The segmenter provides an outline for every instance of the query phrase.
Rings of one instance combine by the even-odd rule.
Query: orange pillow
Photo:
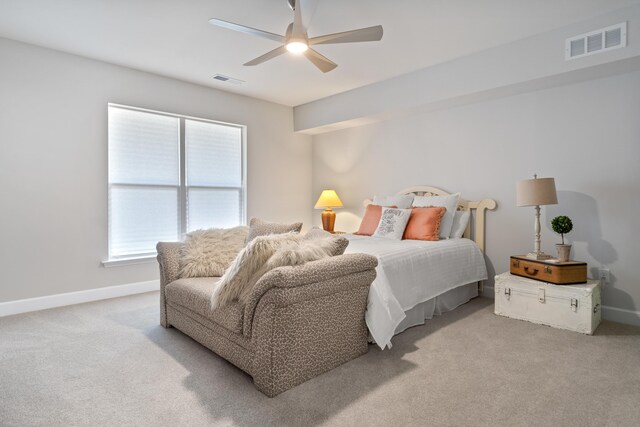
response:
[[[440,226],[443,215],[446,211],[446,207],[413,207],[410,218],[404,232],[403,239],[418,240],[424,240],[435,241],[439,240]]]
[[[363,218],[359,230],[355,234],[357,235],[372,236],[377,228],[379,224],[381,218],[382,210],[382,206],[370,204],[366,206],[365,214]],[[395,208],[397,206],[389,206]]]

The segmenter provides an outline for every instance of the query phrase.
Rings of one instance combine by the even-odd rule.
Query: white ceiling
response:
[[[315,12],[310,15],[309,37],[380,24],[384,26],[384,36],[381,42],[317,46],[317,50],[340,65],[327,75],[322,73],[303,57],[285,55],[254,67],[243,67],[243,63],[277,47],[277,43],[209,25],[208,19],[215,17],[283,35],[293,15],[285,0],[0,0],[0,36],[76,54],[287,105],[294,106],[533,35],[619,8],[639,3],[638,0],[315,0]],[[246,81],[238,86],[211,80],[216,72]]]

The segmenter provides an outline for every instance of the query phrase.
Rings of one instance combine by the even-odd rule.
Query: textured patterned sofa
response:
[[[347,254],[312,262],[296,267],[280,267],[264,275],[256,284],[249,302],[243,306],[237,303],[210,310],[210,300],[213,286],[219,278],[178,278],[181,243],[161,243],[157,245],[161,281],[160,304],[160,324],[165,327],[173,326],[224,358],[252,376],[256,387],[270,398],[367,352],[368,348],[368,333],[364,318],[369,288],[375,277],[376,258],[365,254]]]

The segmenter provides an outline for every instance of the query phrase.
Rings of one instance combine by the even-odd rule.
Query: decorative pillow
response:
[[[331,236],[327,237],[308,239],[304,238],[294,244],[289,244],[281,246],[271,257],[259,273],[259,278],[271,270],[283,266],[296,266],[308,262],[344,254],[350,240],[343,237]],[[240,302],[245,302],[241,298]]]
[[[307,249],[313,245],[318,245],[319,247],[326,248],[329,256],[338,256],[344,254],[349,243],[348,239],[342,236],[333,235],[334,234],[328,233],[332,235],[328,236],[308,238],[304,237],[306,242],[302,242],[300,246],[302,250],[303,249]],[[314,242],[307,242],[310,240],[315,240],[315,244]]]
[[[403,239],[416,240],[424,240],[435,241],[439,240],[439,233],[441,220],[447,209],[443,207],[416,207],[411,210],[411,214],[403,235]]]
[[[464,211],[456,211],[454,217],[450,238],[461,238],[465,231],[470,219],[470,210]]]
[[[328,237],[334,236],[333,234],[320,228],[316,226],[315,225],[312,229],[307,232],[304,236],[305,239],[312,239]]]
[[[306,262],[343,254],[349,242],[347,238],[334,236],[317,238],[305,238],[298,234],[291,232],[289,233],[263,236],[259,236],[252,240],[238,255],[229,267],[215,287],[212,295],[211,304],[212,309],[236,301],[245,304],[249,297],[254,286],[265,273],[277,267],[287,265],[299,265]]]
[[[292,232],[299,233],[301,230],[303,224],[300,222],[289,224],[272,223],[263,221],[257,218],[251,218],[249,226],[250,226],[248,235],[246,241],[248,243],[257,237],[273,234],[280,234]]]
[[[379,224],[382,213],[382,206],[378,205],[370,204],[365,207],[365,213],[362,220],[358,231],[353,234],[360,235],[369,236],[373,235],[375,231]],[[390,206],[395,208],[397,206]]]
[[[375,237],[380,237],[399,240],[401,240],[411,213],[411,209],[402,209],[383,207],[380,222],[373,235]]]
[[[242,248],[249,230],[245,225],[228,229],[217,229],[197,230],[186,234],[183,246],[181,250],[180,270],[179,277],[221,277]]]
[[[458,204],[460,193],[456,193],[448,196],[416,196],[413,201],[413,207],[427,207],[431,206],[438,207],[445,207],[446,211],[442,219],[440,227],[440,239],[448,239],[453,225],[453,220]]]
[[[407,195],[379,196],[374,196],[373,200],[373,204],[385,207],[390,207],[394,206],[400,209],[406,209],[411,208],[412,203],[414,199],[414,194],[409,194]]]

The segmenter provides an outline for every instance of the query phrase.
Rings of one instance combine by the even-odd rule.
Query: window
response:
[[[231,227],[245,223],[245,127],[212,121],[109,104],[108,109],[109,181],[109,260],[154,255],[157,241],[176,241],[185,233],[196,229],[214,227]]]

